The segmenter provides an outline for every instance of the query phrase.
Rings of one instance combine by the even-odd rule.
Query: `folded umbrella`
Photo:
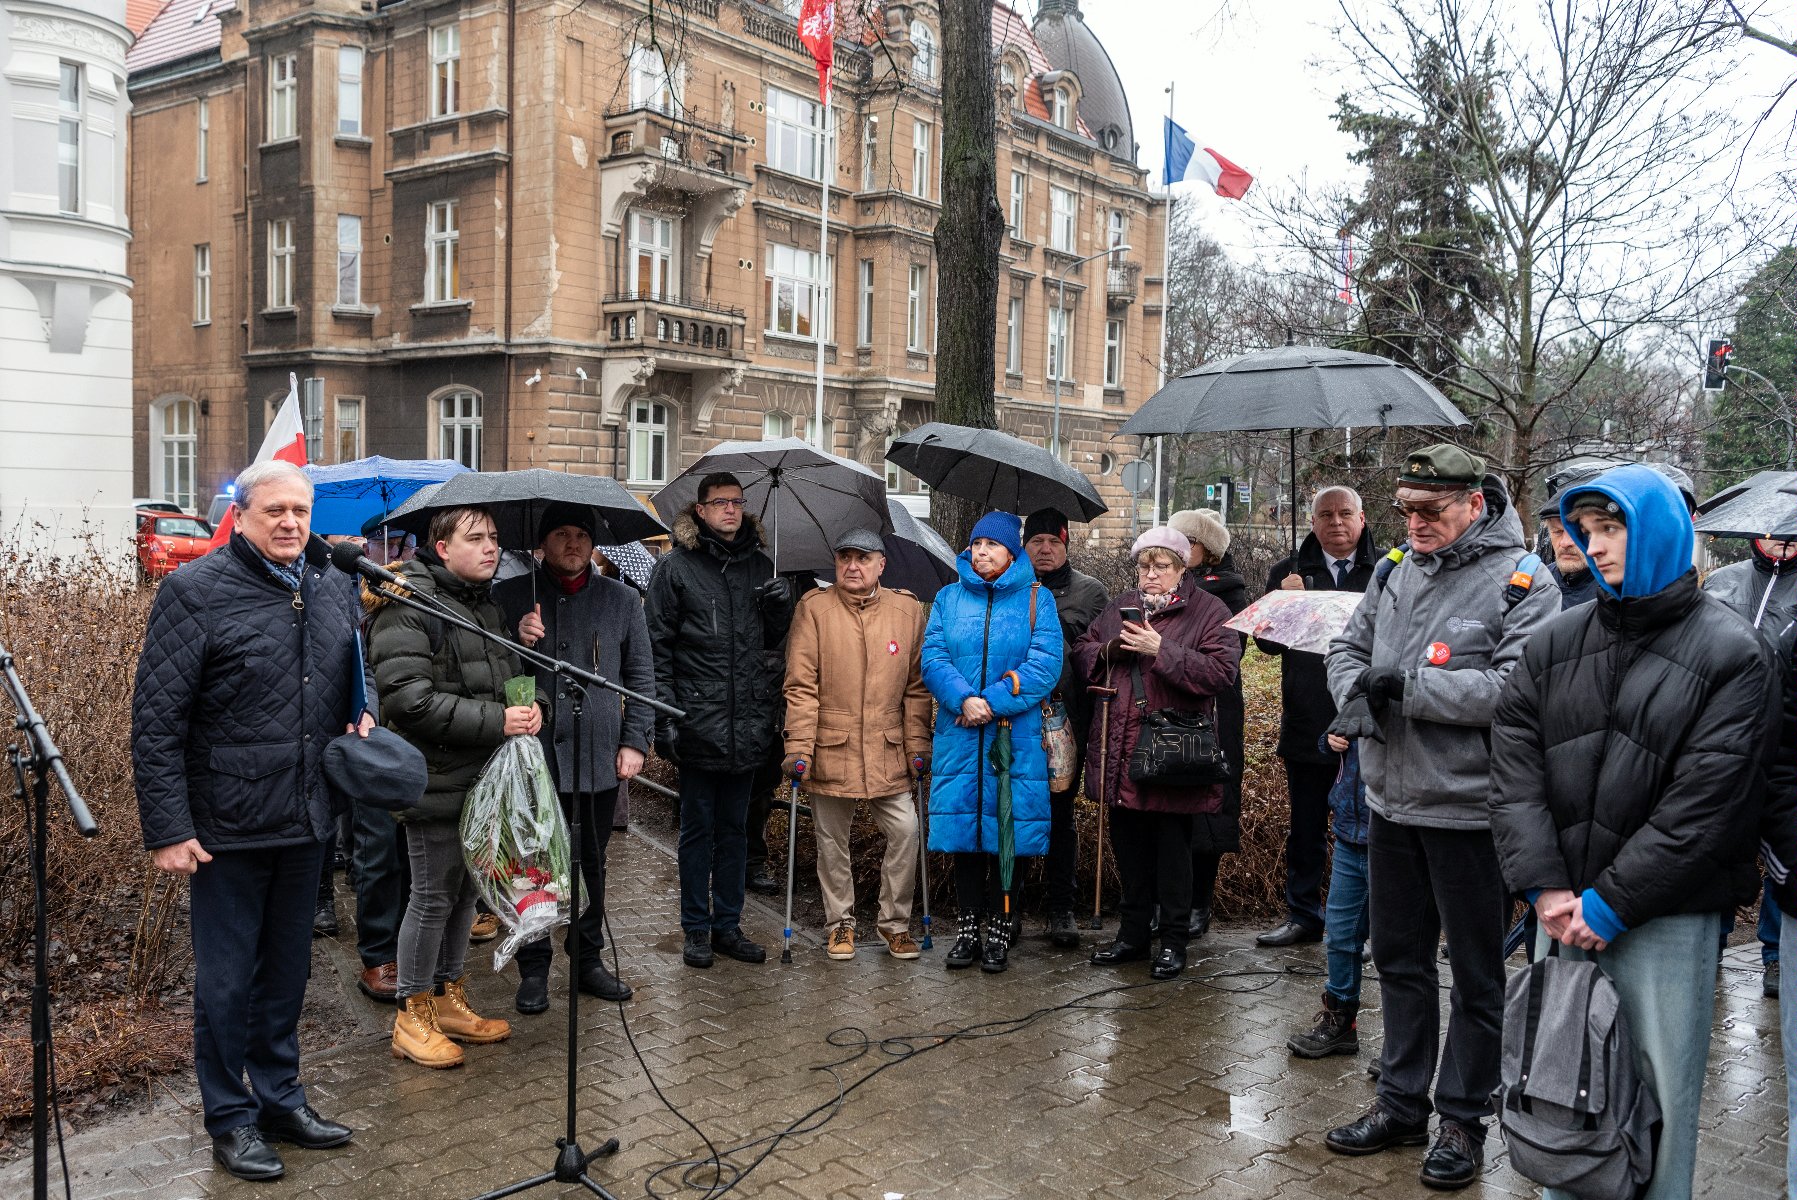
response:
[[[1325,653],[1331,641],[1342,632],[1363,598],[1360,592],[1328,590],[1275,590],[1256,600],[1225,622],[1226,627],[1284,647],[1289,650]]]
[[[994,735],[988,758],[995,772],[995,791],[999,844],[997,849],[1006,929],[1010,928],[1011,897],[1015,858],[1015,826],[1012,787],[1012,771],[1014,760],[1011,724],[1006,718],[994,722]]]
[[[972,501],[986,509],[1025,514],[1044,508],[1054,508],[1072,520],[1089,521],[1108,511],[1089,479],[1045,449],[1001,431],[930,422],[896,438],[885,457],[940,492]]]

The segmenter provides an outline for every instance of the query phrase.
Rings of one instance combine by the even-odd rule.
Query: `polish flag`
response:
[[[305,435],[298,394],[297,375],[290,372],[290,390],[269,427],[254,462],[260,463],[278,459],[302,467],[308,464]],[[210,543],[210,548],[215,549],[227,543],[234,528],[234,503],[221,520]]]
[[[1180,182],[1202,182],[1213,188],[1218,195],[1232,199],[1242,199],[1252,182],[1252,175],[1216,151],[1205,147],[1200,147],[1184,129],[1169,118],[1165,118],[1165,153],[1164,184],[1168,186]]]
[[[819,101],[828,104],[830,97],[836,15],[836,0],[804,0],[798,22],[799,38],[814,58],[819,74]]]

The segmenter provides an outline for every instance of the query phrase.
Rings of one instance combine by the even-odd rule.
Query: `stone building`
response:
[[[127,0],[0,0],[0,266],[0,539],[58,553],[72,551],[91,533],[109,550],[122,550],[132,529],[132,296],[128,269],[125,167]]]
[[[241,466],[296,371],[314,460],[450,456],[487,469],[533,465],[612,474],[647,494],[719,439],[810,434],[817,338],[824,340],[827,444],[876,466],[891,435],[932,418],[938,273],[931,238],[941,198],[940,29],[934,4],[841,5],[832,130],[825,130],[814,68],[795,35],[796,0],[585,0],[171,0],[132,53],[139,478],[154,491],[172,452],[195,454],[197,503]],[[1042,0],[1034,31],[1005,3],[993,4],[1000,198],[1009,216],[995,347],[1001,425],[1046,444],[1059,373],[1065,453],[1123,509],[1118,468],[1137,452],[1111,432],[1154,388],[1159,326],[1164,202],[1149,193],[1121,84],[1073,0]],[[821,179],[830,170],[828,247],[820,264]]]

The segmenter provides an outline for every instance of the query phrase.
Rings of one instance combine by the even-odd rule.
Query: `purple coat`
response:
[[[1107,741],[1103,699],[1095,696],[1085,772],[1087,795],[1097,801],[1140,811],[1195,814],[1218,812],[1224,794],[1220,784],[1198,788],[1139,785],[1128,779],[1127,763],[1140,734],[1144,712],[1135,702],[1131,652],[1109,645],[1121,632],[1123,605],[1141,607],[1140,591],[1132,588],[1110,604],[1073,648],[1079,670],[1090,683],[1118,689],[1110,704]],[[1227,606],[1199,588],[1188,571],[1168,605],[1148,620],[1164,640],[1159,654],[1141,664],[1148,711],[1164,708],[1216,716],[1215,695],[1233,685],[1239,674],[1241,638],[1223,624],[1231,617]]]

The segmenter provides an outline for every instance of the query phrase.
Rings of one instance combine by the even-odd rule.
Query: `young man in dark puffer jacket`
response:
[[[1693,525],[1677,489],[1651,468],[1625,465],[1567,492],[1560,516],[1601,581],[1597,602],[1567,612],[1531,638],[1499,701],[1492,727],[1491,823],[1506,884],[1533,902],[1545,937],[1560,941],[1572,957],[1592,956],[1613,982],[1663,1115],[1651,1196],[1690,1196],[1722,919],[1758,889],[1755,855],[1779,729],[1784,690],[1771,649],[1742,617],[1700,590],[1689,560]]]

